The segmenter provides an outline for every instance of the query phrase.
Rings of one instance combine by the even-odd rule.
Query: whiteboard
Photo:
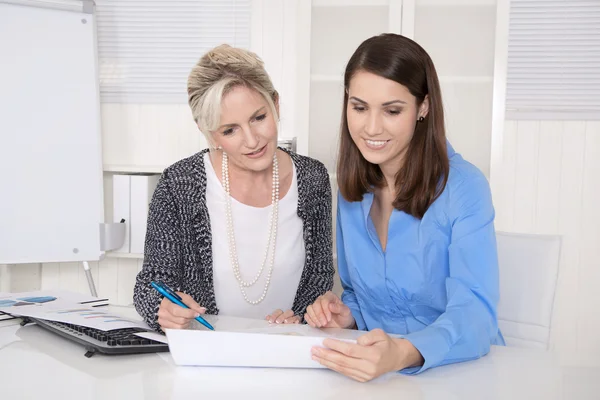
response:
[[[41,1],[6,2],[0,1],[0,263],[11,264],[19,263],[85,261],[99,260],[102,253],[100,249],[100,223],[104,222],[100,117],[95,21],[93,14],[83,12],[80,4],[79,11],[24,5],[45,3]],[[61,3],[56,0],[47,3]]]

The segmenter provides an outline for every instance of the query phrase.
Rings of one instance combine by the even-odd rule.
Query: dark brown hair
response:
[[[344,78],[345,91],[341,125],[340,149],[338,158],[337,175],[340,192],[347,201],[361,201],[365,193],[372,191],[372,187],[384,187],[386,183],[379,166],[368,162],[362,155],[349,134],[347,119],[348,93],[350,81],[357,72],[366,71],[396,82],[406,87],[417,100],[417,106],[421,105],[427,94],[429,99],[429,111],[423,122],[416,122],[414,135],[408,147],[402,168],[396,173],[396,186],[397,194],[393,204],[395,208],[420,219],[445,188],[449,172],[449,161],[447,153],[441,91],[436,71],[431,59],[424,49],[414,41],[400,35],[387,33],[369,38],[360,45],[350,59],[346,67]]]

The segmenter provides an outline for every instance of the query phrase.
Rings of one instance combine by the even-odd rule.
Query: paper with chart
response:
[[[59,298],[63,300],[80,304],[88,304],[91,306],[101,306],[108,305],[108,298],[102,298],[66,290],[39,290],[41,291],[20,292],[16,293],[0,292],[0,300],[12,297],[19,298],[27,298],[30,302],[38,298]],[[43,299],[40,299],[39,302],[43,302]]]
[[[26,300],[18,300],[25,304],[36,302],[42,303],[50,299],[60,298],[60,299],[80,304],[84,304],[95,307],[108,305],[108,298],[100,298],[75,292],[64,290],[42,290],[40,291],[22,292],[16,293],[0,292],[0,307],[9,305],[13,302],[7,302],[1,303],[1,299],[4,299],[13,297],[16,299],[24,299]],[[0,321],[10,319],[18,318],[18,315],[14,312],[13,312],[17,317],[13,317],[11,314],[0,311]],[[16,308],[12,308],[12,310],[16,310]]]
[[[25,295],[22,293],[10,294],[6,293],[0,296],[0,311],[8,314],[42,319],[62,322],[79,325],[106,331],[110,330],[135,327],[145,329],[150,329],[145,323],[123,317],[111,312],[85,304],[81,304],[73,301],[71,297],[67,296],[63,298],[58,295]]]

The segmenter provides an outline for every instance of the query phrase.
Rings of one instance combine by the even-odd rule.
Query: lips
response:
[[[375,150],[379,150],[384,148],[390,140],[376,140],[364,139],[364,141],[366,145],[369,149]]]
[[[265,153],[267,145],[264,145],[264,146],[260,148],[253,152],[243,154],[249,157],[254,158],[262,156]]]

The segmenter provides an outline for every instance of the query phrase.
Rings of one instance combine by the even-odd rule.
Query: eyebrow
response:
[[[251,115],[250,119],[251,119],[255,118],[258,114],[266,108],[266,106],[262,106],[262,107],[258,109]],[[222,130],[220,129],[232,127],[237,125],[236,123],[233,123],[229,124],[225,124],[218,127],[217,130]]]
[[[396,100],[389,101],[381,104],[383,105],[381,106],[386,106],[397,103],[406,104],[408,103],[398,99]],[[354,100],[358,102],[366,105],[367,103],[365,101],[354,96],[353,96],[349,98],[351,99],[349,100]]]

